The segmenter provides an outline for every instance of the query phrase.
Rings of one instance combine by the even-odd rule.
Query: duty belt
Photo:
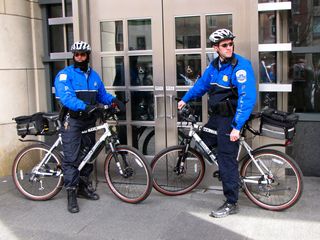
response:
[[[226,100],[222,102],[221,102],[211,107],[212,113],[215,115],[217,115],[225,117],[233,117],[235,115],[236,107],[233,105],[232,104],[230,100]]]

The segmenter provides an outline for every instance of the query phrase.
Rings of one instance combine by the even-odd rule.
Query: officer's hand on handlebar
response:
[[[182,100],[180,100],[178,103],[178,109],[180,110],[187,104]]]
[[[118,99],[116,98],[114,98],[112,102],[119,108],[120,112],[125,112],[126,111],[126,107],[124,103]]]

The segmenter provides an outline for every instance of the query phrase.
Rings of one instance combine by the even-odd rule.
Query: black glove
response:
[[[89,116],[90,115],[97,109],[96,105],[87,105],[85,109],[85,114],[86,112]]]
[[[125,112],[126,111],[126,107],[124,103],[118,99],[116,98],[114,98],[112,102],[119,108],[120,112]]]

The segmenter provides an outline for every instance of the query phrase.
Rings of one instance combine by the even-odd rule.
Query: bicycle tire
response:
[[[185,149],[185,146],[181,145],[172,146],[165,149],[158,153],[154,158],[151,164],[152,171],[153,175],[153,185],[155,189],[159,192],[169,196],[173,196],[185,194],[197,187],[202,180],[204,176],[205,170],[205,163],[203,158],[197,151],[190,147],[188,150],[187,160],[184,165],[184,170],[183,174],[177,174],[174,169],[176,166],[176,161],[181,155]]]
[[[138,152],[135,148],[128,146],[117,146],[115,149],[118,159],[122,167],[125,171],[124,174],[120,174],[120,173],[113,154],[111,151],[107,154],[104,167],[105,177],[107,183],[112,192],[120,199],[125,202],[130,203],[138,203],[146,199],[150,195],[152,188],[152,183],[151,168],[142,154]],[[124,168],[124,164],[127,164],[128,166]]]
[[[50,172],[61,173],[56,176],[33,175],[32,172],[33,168],[42,160],[44,155],[49,152],[49,147],[45,145],[37,143],[26,147],[21,150],[17,155],[13,163],[12,172],[13,181],[19,192],[27,198],[32,200],[41,201],[48,200],[52,198],[59,193],[62,187],[63,183],[63,177],[61,169],[61,159],[59,153],[54,150],[51,155],[49,160],[42,170],[48,173]]]
[[[150,155],[148,151],[148,149],[154,149],[154,145],[152,146],[150,146],[150,143],[151,139],[155,137],[155,132],[153,129],[145,138],[144,143],[143,141],[142,152],[145,155]],[[154,141],[153,142],[154,144]]]
[[[259,183],[259,184],[243,182],[244,192],[252,202],[260,207],[268,210],[279,211],[287,209],[297,203],[301,196],[303,191],[303,175],[299,167],[291,157],[277,150],[263,149],[253,153],[253,157],[259,161],[263,162],[271,171],[273,176],[272,177],[273,181],[270,185]],[[240,172],[241,177],[255,177],[258,179],[261,175],[250,156],[245,156]],[[261,166],[260,162],[259,166]]]

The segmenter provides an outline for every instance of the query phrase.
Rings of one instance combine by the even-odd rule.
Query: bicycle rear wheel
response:
[[[247,155],[246,157],[240,171],[241,177],[244,178],[243,186],[246,194],[251,201],[262,208],[270,210],[279,211],[292,207],[301,197],[303,189],[303,176],[301,170],[291,157],[279,151],[267,149],[263,149],[253,153],[253,157],[258,161],[258,165],[263,169],[268,178],[272,182],[269,184],[262,184],[263,177],[251,158]],[[254,183],[246,182],[245,179],[260,181],[260,183]],[[268,171],[264,169],[263,165],[267,167]]]
[[[205,171],[205,165],[204,161],[202,157],[198,152],[191,148],[189,148],[185,156],[186,156],[185,161],[183,166],[181,165],[177,166],[177,162],[182,159],[186,146],[177,145],[179,146],[173,146],[165,149],[155,156],[151,164],[152,171],[153,175],[153,185],[156,190],[166,195],[173,196],[177,195],[181,195],[189,192],[193,189],[200,183],[203,178]],[[178,168],[183,168],[179,173],[177,170]]]
[[[13,181],[19,192],[23,194],[27,198],[33,200],[47,200],[52,198],[60,191],[63,184],[63,177],[61,167],[61,161],[60,157],[58,153],[54,151],[49,154],[49,147],[41,144],[35,144],[26,147],[20,151],[16,157],[13,163],[12,172]],[[39,169],[36,174],[35,169],[38,165],[43,159],[46,155],[48,153],[46,162]]]
[[[115,149],[116,152],[115,155],[110,151],[106,158],[104,167],[105,171],[105,177],[108,185],[113,193],[119,198],[125,202],[130,203],[136,203],[140,202],[144,200],[150,195],[152,188],[152,183],[151,170],[148,164],[143,155],[142,155],[135,149],[131,147],[127,146],[117,146]],[[121,166],[122,172],[121,174],[117,164],[116,157],[119,162]]]

